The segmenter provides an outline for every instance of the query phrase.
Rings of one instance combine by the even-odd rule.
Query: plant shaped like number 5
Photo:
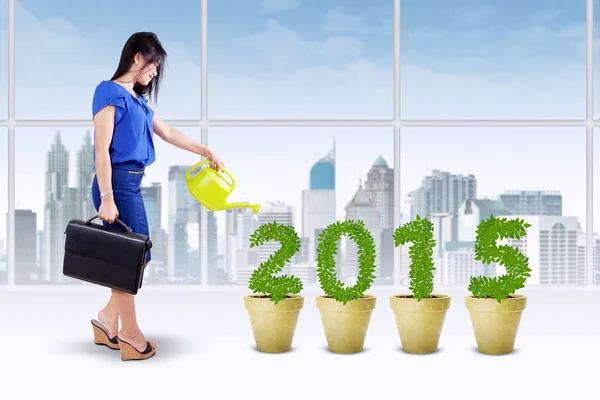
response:
[[[532,226],[521,219],[494,218],[493,214],[489,219],[481,222],[478,227],[475,248],[475,259],[485,264],[498,263],[506,268],[506,274],[501,276],[492,278],[481,276],[471,277],[468,289],[475,298],[493,298],[500,302],[516,292],[516,290],[523,288],[526,280],[530,275],[531,270],[528,266],[529,260],[518,248],[510,245],[497,245],[496,241],[507,238],[518,239],[526,235],[526,228]]]
[[[261,293],[270,296],[271,300],[276,304],[283,299],[289,294],[297,294],[304,288],[301,281],[298,277],[285,275],[279,276],[274,276],[274,274],[281,272],[286,264],[299,251],[301,244],[299,236],[292,226],[288,225],[282,225],[275,222],[271,222],[260,226],[250,237],[250,247],[252,248],[273,240],[281,243],[281,248],[269,257],[265,262],[261,263],[259,267],[253,271],[249,281],[249,288],[255,293]]]

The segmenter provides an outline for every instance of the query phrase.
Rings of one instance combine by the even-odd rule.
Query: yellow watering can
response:
[[[236,185],[235,180],[228,171],[222,168],[223,172],[231,179],[231,183],[227,181],[221,173],[211,168],[204,168],[198,173],[192,176],[192,172],[197,169],[200,165],[209,163],[209,160],[202,160],[195,165],[186,172],[185,177],[188,190],[198,202],[211,211],[218,211],[235,208],[252,208],[255,215],[260,211],[261,204],[252,204],[240,202],[234,202],[228,203],[227,198],[233,191]]]

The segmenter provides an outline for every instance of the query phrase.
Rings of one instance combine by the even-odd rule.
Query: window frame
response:
[[[336,126],[359,127],[393,127],[394,141],[394,209],[399,210],[401,205],[400,182],[400,172],[401,158],[400,153],[401,131],[402,127],[576,127],[586,128],[586,285],[577,287],[600,289],[600,285],[594,285],[595,266],[594,261],[593,202],[593,135],[595,128],[600,127],[600,120],[593,119],[593,32],[594,0],[586,0],[586,118],[582,120],[422,120],[401,119],[400,64],[401,51],[400,46],[400,0],[392,0],[394,5],[394,68],[393,91],[394,95],[393,118],[382,120],[208,120],[208,113],[208,0],[196,0],[201,2],[201,119],[183,120],[166,120],[170,125],[186,127],[191,126],[201,128],[201,143],[209,145],[208,131],[209,127],[291,127],[310,126],[317,127]],[[8,120],[0,120],[0,126],[8,127],[8,180],[7,253],[8,261],[7,269],[8,281],[6,286],[10,288],[26,288],[27,285],[15,285],[15,129],[21,127],[64,127],[73,126],[94,128],[91,120],[15,120],[15,0],[8,0]],[[201,257],[200,261],[201,279],[200,288],[226,289],[233,286],[246,289],[243,285],[208,285],[207,234],[207,209],[201,208]],[[399,248],[395,248],[394,255],[393,285],[381,287],[397,289],[404,287],[400,279],[401,253]],[[401,222],[400,212],[394,212],[394,225],[399,226]],[[553,285],[534,286],[541,289],[557,288]],[[167,285],[176,288],[181,285]],[[450,289],[455,286],[443,286]]]

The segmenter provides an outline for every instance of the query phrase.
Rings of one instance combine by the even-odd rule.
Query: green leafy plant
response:
[[[434,226],[432,222],[417,215],[416,220],[410,222],[402,226],[397,228],[394,234],[395,247],[411,242],[414,243],[410,246],[409,253],[411,264],[409,273],[410,281],[409,289],[419,302],[422,298],[431,298],[433,290],[433,271],[435,270],[433,256],[433,252],[436,242],[433,237]]]
[[[303,288],[301,280],[294,276],[283,275],[278,277],[273,275],[282,271],[286,263],[299,251],[301,244],[300,239],[293,226],[279,224],[274,221],[260,226],[253,232],[250,238],[250,247],[252,248],[274,240],[281,244],[280,249],[274,253],[256,269],[253,272],[249,281],[249,288],[255,293],[260,293],[268,297],[276,304],[285,298],[289,294],[298,294]]]
[[[321,287],[327,296],[345,304],[351,300],[362,298],[365,291],[369,289],[375,278],[375,267],[376,251],[373,237],[366,228],[363,221],[347,220],[330,224],[319,236],[319,243],[317,251],[317,273]],[[350,287],[345,287],[343,283],[337,278],[335,270],[336,263],[334,257],[337,253],[337,241],[345,234],[358,245],[358,257],[359,271],[356,284]]]
[[[478,225],[475,248],[475,259],[485,264],[496,263],[505,267],[507,274],[491,278],[482,276],[471,277],[468,289],[475,298],[493,298],[500,302],[524,287],[526,280],[530,276],[529,259],[516,247],[505,245],[498,246],[497,241],[507,238],[518,239],[526,235],[526,229],[532,226],[521,219],[515,219],[497,218],[492,215],[489,219],[483,221]]]

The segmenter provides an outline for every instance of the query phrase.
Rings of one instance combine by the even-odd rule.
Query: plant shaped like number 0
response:
[[[250,247],[252,248],[273,240],[281,243],[281,248],[269,257],[265,262],[261,263],[259,267],[253,271],[249,281],[249,288],[255,293],[261,293],[270,296],[272,302],[276,304],[283,299],[289,294],[297,294],[304,288],[301,281],[298,277],[285,275],[279,276],[274,276],[274,274],[281,272],[286,264],[299,250],[301,246],[300,238],[295,230],[292,226],[279,224],[275,221],[262,225],[250,236]]]
[[[518,248],[510,245],[504,245],[498,246],[496,242],[505,238],[518,239],[526,235],[526,228],[532,226],[521,219],[494,218],[493,214],[489,219],[481,222],[478,227],[475,248],[475,259],[485,264],[496,263],[505,267],[507,274],[492,278],[481,276],[471,277],[468,289],[475,298],[493,298],[500,302],[516,292],[516,290],[523,288],[526,280],[530,275],[531,270],[528,266],[529,260]]]
[[[433,249],[437,243],[433,237],[434,226],[432,222],[417,215],[416,220],[410,222],[402,226],[397,228],[394,234],[395,247],[411,242],[414,244],[410,247],[409,253],[411,264],[409,272],[410,282],[409,290],[411,290],[414,296],[419,301],[423,298],[430,298],[433,291],[433,271],[435,270],[433,258]]]
[[[348,301],[361,298],[366,290],[368,290],[374,279],[376,250],[372,235],[366,228],[363,221],[346,220],[329,225],[319,236],[319,243],[317,251],[317,272],[322,290],[328,296],[345,305]],[[336,277],[334,255],[337,254],[337,241],[345,234],[358,245],[358,261],[359,271],[356,284],[351,287],[347,287]]]

